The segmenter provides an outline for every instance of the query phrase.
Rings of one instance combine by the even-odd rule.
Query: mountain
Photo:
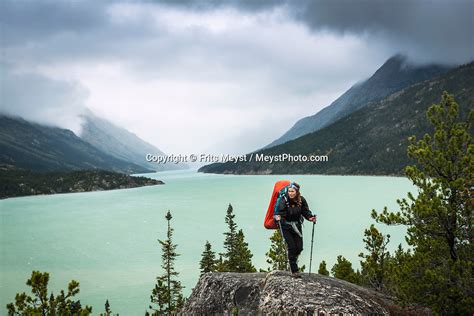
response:
[[[272,156],[283,154],[298,155],[328,155],[328,161],[311,163],[307,162],[293,162],[283,161],[270,163],[257,161],[217,163],[201,167],[198,171],[214,173],[256,174],[299,174],[388,175],[404,175],[404,166],[414,163],[406,155],[409,136],[414,135],[419,139],[426,133],[432,134],[433,129],[426,117],[426,110],[434,103],[440,102],[443,91],[447,91],[452,94],[459,105],[460,116],[463,121],[467,119],[469,111],[474,108],[474,61],[454,69],[438,77],[412,85],[379,101],[371,102],[358,110],[322,129],[277,146],[254,152],[253,157],[257,154]]]
[[[0,114],[0,164],[14,166],[17,168],[38,171],[65,171],[91,169],[100,169],[125,173],[141,173],[154,172],[150,168],[146,168],[137,164],[116,158],[98,149],[89,143],[76,136],[71,130],[47,126],[27,121],[21,118]]]
[[[294,126],[279,138],[261,149],[269,148],[281,144],[309,133],[314,132],[363,107],[370,102],[380,100],[397,91],[419,82],[433,78],[450,70],[452,67],[437,65],[414,66],[409,62],[405,56],[398,54],[387,60],[370,78],[363,82],[356,84],[329,105],[314,115],[303,118],[296,122]]]
[[[110,122],[93,114],[89,109],[82,116],[83,120],[82,131],[80,137],[84,140],[100,150],[119,159],[131,162],[144,168],[158,171],[182,169],[189,168],[184,164],[173,164],[175,163],[159,164],[146,161],[145,157],[147,154],[158,155],[166,155],[161,150],[139,138],[139,137],[125,129],[117,126]]]

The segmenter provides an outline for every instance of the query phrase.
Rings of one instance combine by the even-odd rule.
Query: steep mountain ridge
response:
[[[0,164],[14,166],[18,168],[37,171],[63,171],[93,169],[101,169],[125,173],[129,174],[134,173],[142,173],[153,172],[153,170],[112,156],[107,154],[80,138],[71,131],[67,129],[47,126],[25,120],[25,119],[18,117],[0,114]]]
[[[452,94],[459,105],[460,116],[462,120],[466,120],[470,109],[474,108],[474,61],[454,69],[444,75],[413,85],[395,93],[380,101],[372,102],[366,106],[320,130],[303,136],[280,145],[263,150],[254,153],[254,158],[257,153],[269,156],[284,154],[299,155],[328,155],[328,161],[322,162],[292,162],[284,161],[269,163],[252,161],[233,163],[216,163],[201,167],[198,171],[212,173],[259,174],[331,174],[354,175],[404,175],[404,166],[414,163],[406,154],[409,136],[414,135],[419,139],[426,133],[432,134],[433,130],[426,116],[426,110],[434,103],[440,102],[443,91],[447,91]]]
[[[144,168],[158,171],[182,169],[188,168],[187,164],[160,164],[149,162],[145,159],[147,154],[158,155],[166,155],[162,151],[153,145],[143,140],[133,133],[106,120],[97,116],[89,110],[82,116],[84,122],[82,126],[81,138],[100,150],[119,159],[131,162]]]
[[[301,119],[282,136],[268,145],[261,149],[269,148],[286,142],[319,130],[361,108],[374,101],[380,100],[395,92],[399,91],[413,84],[434,78],[445,73],[454,67],[439,65],[429,65],[417,66],[410,63],[405,56],[398,54],[389,59],[368,79],[354,85],[328,106],[315,114]]]

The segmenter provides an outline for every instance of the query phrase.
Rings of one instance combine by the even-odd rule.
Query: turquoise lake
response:
[[[385,205],[392,211],[399,210],[396,198],[406,198],[409,190],[416,196],[417,190],[408,179],[400,177],[359,176],[283,175],[222,175],[197,173],[195,169],[146,174],[150,178],[163,180],[166,184],[131,189],[12,198],[0,201],[1,249],[0,314],[6,315],[6,304],[14,301],[15,292],[31,293],[25,283],[34,269],[50,273],[49,294],[52,290],[55,295],[73,279],[80,283],[80,292],[77,296],[83,305],[93,306],[93,316],[104,311],[104,303],[108,298],[113,313],[124,315],[143,315],[149,304],[151,291],[155,283],[155,277],[163,273],[161,266],[161,249],[157,239],[166,239],[166,212],[170,210],[173,217],[171,224],[174,229],[174,239],[179,255],[174,266],[184,287],[184,295],[188,296],[199,278],[199,261],[207,239],[215,252],[223,252],[223,234],[227,228],[224,220],[229,202],[233,207],[238,228],[242,228],[253,255],[252,262],[257,269],[268,267],[265,255],[270,246],[269,236],[273,233],[262,226],[275,181],[285,179],[301,183],[301,193],[307,199],[310,209],[319,216],[315,228],[312,271],[317,271],[320,262],[325,259],[329,271],[339,254],[352,261],[354,269],[360,267],[358,254],[364,250],[363,233],[375,221],[369,216],[372,208],[380,212]],[[404,240],[405,228],[375,224],[383,233],[392,235],[388,250],[393,251],[399,244],[406,245]],[[299,262],[309,267],[312,222],[304,222],[304,247]]]

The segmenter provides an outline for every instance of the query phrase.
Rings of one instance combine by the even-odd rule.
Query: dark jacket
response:
[[[291,201],[287,195],[290,206],[289,204],[289,208],[284,198],[282,197],[276,210],[274,215],[281,215],[281,222],[282,226],[288,226],[287,221],[295,221],[300,228],[302,220],[303,222],[302,216],[309,220],[313,215],[308,206],[306,199],[301,195],[302,203],[301,207],[297,205],[292,205]]]

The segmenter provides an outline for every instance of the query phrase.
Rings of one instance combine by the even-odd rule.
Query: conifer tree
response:
[[[108,298],[105,303],[105,313],[101,313],[100,316],[111,316],[113,315],[110,307],[110,302],[109,304]],[[115,314],[115,316],[119,316],[119,314]]]
[[[267,271],[274,270],[287,270],[288,266],[288,261],[286,247],[283,239],[279,230],[275,230],[273,234],[270,238],[271,244],[269,251],[266,254],[267,258],[266,262],[272,266]]]
[[[202,254],[202,258],[200,262],[200,275],[203,275],[204,273],[217,271],[217,265],[219,261],[216,259],[216,255],[214,251],[212,251],[212,247],[208,240],[207,242],[206,240],[205,248]]]
[[[337,261],[332,268],[331,271],[334,277],[340,279],[356,284],[359,284],[360,275],[360,271],[354,272],[354,271],[352,267],[352,263],[342,256],[340,254],[337,258]]]
[[[162,267],[164,271],[163,275],[157,277],[157,282],[152,290],[152,295],[150,296],[151,302],[156,305],[154,308],[151,304],[149,307],[153,311],[153,315],[160,315],[165,314],[169,315],[174,312],[178,311],[184,304],[184,299],[182,293],[183,286],[181,284],[177,279],[179,273],[174,268],[174,262],[179,255],[176,251],[177,245],[173,243],[172,237],[174,229],[171,227],[170,223],[172,216],[169,209],[165,217],[167,221],[167,239],[163,241],[159,239],[158,240],[162,248]]]
[[[222,259],[222,262],[219,267],[221,270],[219,271],[231,271],[237,266],[237,262],[239,259],[236,255],[235,247],[236,243],[237,233],[237,225],[234,220],[235,216],[233,213],[233,206],[229,203],[226,216],[225,221],[228,227],[228,231],[224,233],[225,238],[224,241],[224,246],[225,252],[220,254]]]
[[[323,260],[320,264],[319,266],[318,273],[324,275],[329,276],[329,272],[326,267],[326,262]]]
[[[16,294],[15,299],[15,303],[10,303],[6,305],[8,311],[8,315],[67,315],[71,314],[83,316],[92,314],[92,307],[88,306],[82,307],[80,300],[76,301],[72,300],[73,296],[79,293],[79,282],[72,280],[68,285],[68,290],[66,294],[62,289],[59,295],[55,296],[51,293],[48,300],[48,293],[49,273],[46,272],[42,273],[39,271],[32,271],[31,277],[27,280],[26,284],[30,287],[34,296],[28,296],[25,292]]]
[[[364,233],[365,238],[363,240],[368,254],[361,253],[358,255],[366,260],[361,261],[361,273],[362,277],[361,281],[363,285],[368,286],[380,291],[386,291],[386,276],[389,272],[390,254],[387,250],[386,247],[390,239],[390,235],[385,236],[381,234],[373,224],[372,224],[369,229],[366,229]]]
[[[435,131],[431,134],[426,134],[418,142],[415,136],[409,137],[408,156],[416,161],[416,165],[407,166],[404,172],[418,189],[416,198],[410,191],[407,199],[397,200],[401,211],[389,212],[386,206],[380,214],[372,209],[372,216],[376,221],[391,225],[403,225],[407,227],[406,240],[410,248],[405,253],[400,247],[394,257],[393,271],[390,277],[393,284],[393,291],[403,303],[421,303],[431,308],[436,314],[449,315],[471,314],[474,309],[474,247],[473,243],[474,175],[474,147],[472,135],[472,123],[474,119],[474,109],[470,110],[467,122],[459,121],[458,117],[459,107],[452,95],[444,91],[440,104],[434,104],[427,110],[427,117]]]
[[[225,221],[228,226],[228,231],[224,233],[225,238],[224,241],[224,246],[225,252],[220,254],[220,259],[217,265],[217,270],[222,272],[226,271],[231,272],[251,272],[256,271],[251,262],[252,255],[245,240],[245,238],[242,230],[238,230],[237,225],[234,220],[235,216],[232,205],[229,203],[226,216]]]
[[[105,315],[108,316],[111,314],[110,305],[108,301],[108,300],[107,298],[105,305]]]
[[[216,267],[216,271],[222,272],[226,270],[225,265],[224,267],[223,253],[219,253],[219,259],[217,260]]]
[[[239,272],[256,272],[256,268],[252,264],[251,259],[253,255],[248,247],[248,243],[245,240],[244,234],[242,229],[240,229],[237,234],[236,239],[236,245],[235,249],[236,253],[236,257],[239,258],[236,265],[232,271]]]

